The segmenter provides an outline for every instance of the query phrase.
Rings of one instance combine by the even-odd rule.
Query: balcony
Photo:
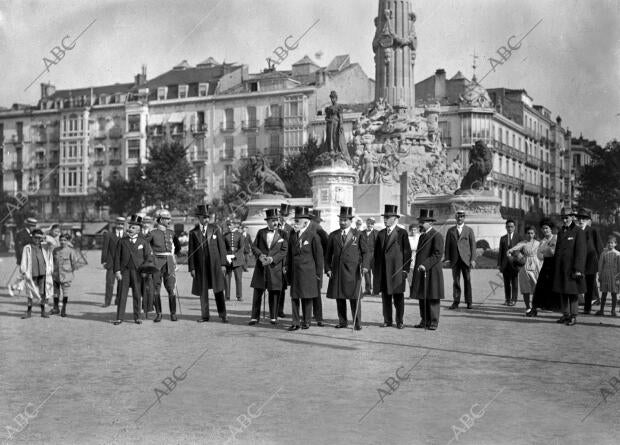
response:
[[[220,153],[220,160],[225,161],[230,161],[234,160],[234,150],[230,149],[226,149]]]
[[[57,168],[59,164],[59,162],[56,158],[56,160],[49,161],[49,168]]]
[[[35,169],[45,169],[47,166],[47,162],[46,162],[43,160],[36,160],[35,163]]]
[[[530,194],[535,195],[539,194],[540,190],[539,186],[534,184],[525,182],[524,185],[524,192]]]
[[[122,138],[123,134],[123,132],[121,128],[115,127],[109,130],[109,137],[112,139],[118,139]]]
[[[497,151],[502,153],[515,159],[523,162],[526,158],[526,155],[518,150],[510,146],[499,141],[494,139],[493,143]]]
[[[245,131],[254,132],[258,131],[259,126],[259,122],[255,119],[251,119],[246,121],[242,121],[242,130]]]
[[[191,127],[191,132],[194,134],[198,134],[205,133],[208,131],[208,127],[206,123],[200,123],[196,124],[192,124]]]
[[[264,124],[265,128],[280,128],[284,125],[283,124],[282,118],[278,117],[269,117],[265,119]]]
[[[506,185],[512,186],[520,189],[523,185],[523,180],[498,172],[493,172],[493,176],[496,180],[497,181],[502,183]]]
[[[221,122],[220,125],[220,131],[223,132],[231,132],[235,131],[235,122],[233,121],[227,121],[225,122]]]
[[[35,133],[34,137],[33,138],[35,143],[40,144],[48,143],[47,142],[47,135],[45,132],[41,132],[39,133]]]
[[[97,140],[101,140],[106,139],[107,135],[106,135],[105,131],[98,131],[93,134],[93,138]]]
[[[105,163],[105,159],[97,158],[99,159],[95,159],[93,163],[94,166],[105,166],[106,162]]]
[[[531,155],[527,155],[525,161],[526,165],[527,165],[533,168],[539,168],[539,161],[538,159]]]
[[[203,163],[208,161],[208,152],[204,151],[194,151],[190,152],[190,161],[193,162]]]
[[[207,179],[201,178],[200,178],[195,181],[195,182],[194,188],[196,189],[203,190],[207,188],[208,184]]]
[[[122,165],[122,159],[119,157],[114,157],[109,160],[109,164],[113,166],[117,166]]]

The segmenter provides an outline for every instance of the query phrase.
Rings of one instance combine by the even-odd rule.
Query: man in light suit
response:
[[[256,325],[260,318],[260,310],[263,294],[268,291],[270,323],[276,325],[277,319],[278,301],[281,297],[283,281],[283,270],[288,250],[288,240],[284,232],[277,228],[278,218],[278,209],[266,209],[266,217],[267,227],[259,230],[252,246],[252,250],[256,258],[256,265],[254,269],[251,285],[254,291],[251,314],[249,325]]]
[[[512,306],[516,305],[518,294],[518,268],[514,267],[508,258],[507,251],[521,241],[521,237],[515,231],[516,224],[514,220],[508,219],[505,223],[507,234],[500,238],[498,262],[497,266],[502,274],[503,278],[505,297],[505,301],[504,305],[508,306]]]
[[[101,257],[101,263],[106,270],[106,275],[105,298],[104,303],[101,307],[106,307],[110,306],[115,283],[114,264],[114,260],[119,240],[124,236],[125,217],[117,217],[113,226],[110,222],[110,230],[104,233]],[[120,293],[121,284],[120,280],[117,284],[117,292],[116,301]]]
[[[457,309],[461,298],[460,276],[462,273],[465,289],[465,301],[467,305],[467,309],[472,309],[472,292],[470,272],[471,268],[475,267],[476,242],[473,230],[464,224],[465,220],[465,212],[462,210],[458,210],[455,215],[456,221],[456,225],[450,228],[446,233],[445,252],[445,262],[451,266],[453,279],[453,303],[448,309]]]
[[[386,205],[383,215],[386,227],[378,232],[374,248],[374,275],[373,287],[375,292],[381,292],[384,322],[382,327],[389,327],[393,326],[392,307],[392,301],[395,309],[397,329],[404,329],[404,295],[406,284],[406,279],[411,268],[411,249],[407,231],[397,226],[399,216],[397,205]]]

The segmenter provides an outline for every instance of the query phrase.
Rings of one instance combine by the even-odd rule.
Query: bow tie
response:
[[[275,233],[275,228],[274,230],[268,229],[267,231],[270,233]]]

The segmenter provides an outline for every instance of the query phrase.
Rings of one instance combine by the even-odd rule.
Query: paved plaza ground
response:
[[[247,325],[251,303],[250,273],[244,274],[244,301],[228,303],[230,325],[219,322],[212,303],[212,322],[199,324],[200,301],[189,294],[191,281],[185,265],[177,275],[183,315],[176,324],[167,317],[167,301],[164,297],[165,317],[161,323],[111,325],[114,307],[103,308],[104,271],[99,264],[99,251],[88,252],[89,265],[77,273],[66,318],[41,319],[36,306],[30,320],[21,320],[26,301],[8,296],[4,287],[0,296],[0,439],[5,443],[97,444],[126,443],[163,444],[455,444],[617,444],[620,431],[620,394],[619,319],[581,316],[574,327],[555,324],[556,314],[546,312],[534,320],[523,317],[523,305],[503,307],[503,289],[489,282],[500,282],[493,270],[474,270],[474,309],[450,311],[451,283],[445,271],[447,298],[443,303],[438,331],[412,329],[419,319],[417,301],[406,299],[405,330],[378,327],[382,321],[380,298],[363,299],[363,331],[335,330],[336,312],[334,301],[324,300],[324,315],[329,326],[287,333],[288,318],[275,328],[264,322],[255,328]],[[3,286],[15,265],[12,257],[1,258],[0,277]],[[131,305],[128,301],[127,322],[131,317]],[[284,308],[290,316],[290,301]]]

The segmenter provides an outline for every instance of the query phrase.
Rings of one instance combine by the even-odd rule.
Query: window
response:
[[[167,97],[167,87],[158,87],[157,92],[157,99],[160,100],[165,100]]]
[[[277,154],[277,152],[279,148],[279,134],[277,133],[271,133],[270,136],[270,146],[272,153],[273,154]]]
[[[83,151],[82,140],[80,139],[78,140],[73,140],[65,141],[61,142],[60,155],[62,162],[81,162],[83,155]]]
[[[257,154],[257,139],[256,135],[248,135],[247,138],[247,155],[249,156],[253,156]]]
[[[208,95],[208,90],[209,84],[207,83],[199,83],[199,88],[198,95],[202,97],[204,97]]]
[[[259,86],[258,82],[250,82],[249,86],[250,92],[258,92],[259,90]]]
[[[140,125],[141,117],[138,113],[134,115],[128,115],[127,122],[128,131],[131,132],[139,132],[140,130]]]
[[[234,159],[234,137],[232,136],[227,136],[225,139],[225,144],[224,151],[225,149],[224,155],[226,159]]]
[[[140,140],[138,139],[129,139],[127,142],[127,159],[138,159],[140,156]]]
[[[188,85],[184,84],[186,85],[179,85],[178,90],[178,98],[187,98],[188,92]]]
[[[101,170],[97,170],[96,173],[96,184],[98,187],[103,185],[103,171]]]

